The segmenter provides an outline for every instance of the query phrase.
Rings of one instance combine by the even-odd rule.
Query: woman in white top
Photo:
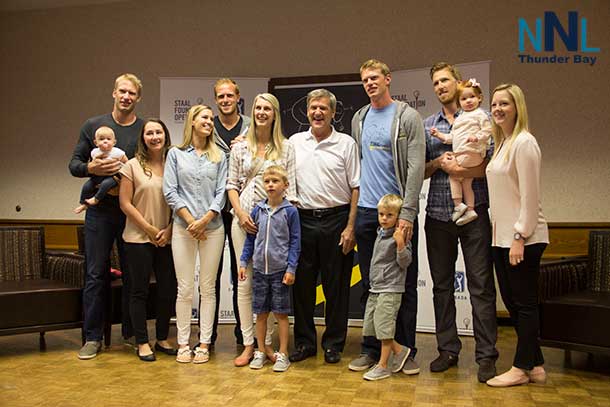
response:
[[[226,156],[215,144],[213,132],[213,113],[210,107],[202,105],[196,105],[190,108],[185,123],[183,143],[169,151],[166,162],[163,189],[165,197],[174,214],[172,246],[178,285],[176,312],[179,350],[176,360],[182,363],[206,363],[209,359],[209,347],[211,340],[216,309],[215,285],[219,262],[224,246],[224,226],[219,214],[225,203],[225,190],[227,175]],[[189,347],[192,301],[194,291],[195,261],[199,255],[200,325],[199,345],[195,348],[193,357]]]
[[[521,89],[515,84],[503,84],[494,89],[491,106],[493,122],[492,132],[496,149],[486,171],[489,192],[492,226],[492,253],[501,294],[515,327],[518,339],[513,365],[510,370],[487,381],[488,386],[503,387],[524,384],[530,382],[543,383],[547,380],[543,365],[544,361],[538,340],[539,328],[538,299],[538,279],[541,257],[549,241],[547,223],[542,213],[540,201],[540,181],[541,153],[536,140],[528,129],[528,118],[524,95]]]
[[[155,361],[155,356],[148,342],[146,308],[151,272],[155,273],[157,290],[156,307],[156,339],[155,350],[174,356],[177,351],[167,342],[170,318],[173,314],[174,303],[176,295],[176,279],[170,243],[172,233],[171,212],[163,196],[162,187],[165,161],[171,142],[168,129],[161,120],[151,118],[145,122],[138,140],[135,156],[122,167],[119,200],[121,209],[126,214],[126,224],[123,235],[131,285],[130,296],[130,315],[137,345],[137,354],[142,361]]]
[[[229,176],[226,189],[234,212],[232,228],[232,238],[238,265],[247,233],[256,233],[257,227],[249,215],[257,203],[266,198],[262,177],[264,170],[271,165],[279,165],[287,169],[289,184],[286,198],[292,202],[296,201],[295,156],[293,146],[282,134],[279,102],[276,97],[268,93],[263,93],[255,97],[252,110],[252,124],[248,130],[244,140],[235,144],[230,153]],[[238,366],[246,366],[254,354],[254,342],[252,300],[252,270],[250,265],[245,281],[238,281],[238,304],[244,347],[243,353],[235,359],[234,364]],[[271,346],[270,330],[274,324],[268,324],[269,329],[265,343],[265,349],[268,357],[274,362],[274,352]]]

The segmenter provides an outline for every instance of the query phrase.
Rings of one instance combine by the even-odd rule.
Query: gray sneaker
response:
[[[364,374],[363,377],[365,380],[374,381],[383,379],[388,378],[391,376],[391,371],[387,368],[383,368],[378,364]]]
[[[249,365],[250,368],[253,369],[257,370],[262,368],[267,361],[267,358],[265,353],[260,351],[255,351],[254,354],[253,358]]]
[[[356,371],[362,371],[366,370],[370,368],[374,365],[376,361],[367,354],[361,354],[358,358],[351,361],[348,366],[349,370]]]
[[[101,351],[101,342],[97,341],[87,341],[78,352],[78,358],[82,360],[86,360],[91,359],[97,356],[97,353]]]
[[[392,373],[396,373],[400,372],[405,364],[410,353],[410,348],[403,346],[402,347],[401,351],[397,354],[392,353],[391,358],[388,362],[388,367]]]
[[[408,357],[406,361],[402,370],[403,373],[409,375],[414,375],[419,374],[420,370],[418,363],[415,361],[413,357]]]
[[[280,352],[275,352],[276,361],[273,367],[273,371],[278,372],[284,372],[289,369],[290,363],[288,357],[284,354]]]

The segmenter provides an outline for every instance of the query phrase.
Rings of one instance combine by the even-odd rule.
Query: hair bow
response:
[[[468,82],[469,82],[472,87],[479,87],[480,89],[480,83],[475,80],[477,79],[473,78],[470,78]]]

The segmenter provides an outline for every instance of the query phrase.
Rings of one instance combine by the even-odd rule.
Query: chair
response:
[[[10,226],[0,228],[0,335],[9,335],[36,332],[40,332],[40,347],[43,351],[46,347],[44,335],[47,331],[77,328],[82,326],[82,301],[81,288],[83,280],[83,270],[78,257],[71,254],[45,251],[43,226]]]
[[[541,264],[540,287],[540,335],[541,345],[565,349],[567,358],[570,350],[584,351],[593,354],[603,354],[610,355],[610,287],[610,231],[591,231],[589,238],[589,250],[587,259],[577,258]]]

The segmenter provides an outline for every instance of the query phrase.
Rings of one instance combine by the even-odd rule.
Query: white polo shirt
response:
[[[350,204],[352,189],[359,187],[360,175],[360,160],[358,156],[356,143],[353,138],[346,134],[338,132],[333,128],[330,136],[318,144],[310,129],[308,131],[296,133],[289,139],[294,147],[296,159],[296,172],[298,207],[302,209],[325,209]]]

